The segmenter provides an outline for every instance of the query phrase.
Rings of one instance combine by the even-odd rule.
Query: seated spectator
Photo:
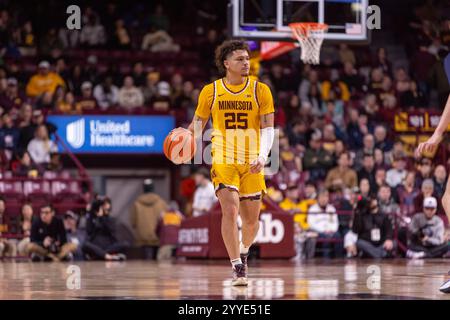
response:
[[[375,168],[376,170],[381,169],[385,169],[388,167],[385,162],[385,156],[384,152],[380,149],[376,148],[374,151],[374,156]]]
[[[391,75],[392,71],[392,65],[388,58],[387,57],[386,49],[384,47],[380,47],[377,51],[377,55],[373,66],[375,68],[380,68],[385,74],[390,75]]]
[[[319,81],[318,72],[315,70],[310,70],[306,78],[303,79],[298,89],[298,96],[299,96],[302,103],[306,101],[310,101],[311,97],[310,95],[311,91],[311,88],[314,87],[316,95],[317,96],[321,95],[321,84]]]
[[[144,102],[142,91],[138,88],[134,86],[133,77],[127,76],[124,80],[124,86],[119,90],[118,97],[118,101],[120,106],[127,109],[131,109],[137,107],[143,106]]]
[[[400,213],[400,209],[398,204],[393,197],[391,189],[387,184],[384,184],[379,188],[378,193],[378,204],[381,212],[383,212],[394,220],[394,217]]]
[[[294,94],[290,98],[288,103],[287,104],[283,104],[283,108],[282,108],[285,114],[288,119],[294,119],[298,118],[299,114],[300,104],[300,100],[298,96]]]
[[[395,96],[395,91],[393,87],[393,83],[391,78],[387,75],[385,75],[383,79],[382,86],[381,90],[378,95],[378,99],[383,105],[384,106],[387,99],[392,96]]]
[[[143,38],[141,46],[141,50],[148,50],[152,52],[179,52],[180,48],[179,44],[174,43],[172,38],[166,31],[162,30],[156,30],[155,28],[151,28],[147,34]]]
[[[301,120],[294,120],[291,126],[288,126],[287,131],[290,145],[296,147],[298,144],[306,148],[309,142],[310,142],[308,128],[309,124],[305,121]],[[313,137],[317,140],[321,140],[322,136],[321,131],[317,130],[311,135],[311,139]]]
[[[34,98],[39,96],[48,91],[52,96],[58,86],[65,86],[63,79],[57,74],[50,71],[50,64],[46,61],[41,61],[38,66],[39,68],[38,73],[32,76],[28,83],[26,88],[26,92],[27,96]]]
[[[35,178],[39,176],[40,174],[40,168],[37,167],[33,162],[28,152],[24,150],[22,150],[17,153],[17,157],[19,161],[17,164],[12,165],[13,173],[14,176],[21,177],[26,177]]]
[[[37,40],[35,32],[33,30],[33,26],[31,22],[32,21],[27,21],[22,25],[21,35],[20,50],[22,55],[25,56],[35,56],[36,54],[36,46],[37,48],[36,40]]]
[[[433,197],[434,195],[434,183],[432,179],[425,179],[423,181],[420,189],[421,191],[418,195],[414,200],[414,204],[415,212],[420,212],[422,208],[424,199],[428,197]],[[438,213],[440,210],[441,212],[439,204],[438,206]]]
[[[335,100],[341,102],[342,104],[349,101],[350,95],[349,89],[346,83],[342,81],[339,77],[339,73],[337,69],[331,69],[330,80],[325,80],[322,84],[322,99],[325,101],[330,101]],[[344,113],[341,109],[339,113]]]
[[[301,199],[298,205],[299,209],[301,213],[304,213],[304,215],[298,215],[294,216],[294,221],[298,223],[303,226],[307,227],[307,218],[306,214],[311,206],[317,203],[317,192],[315,184],[311,181],[307,181],[305,184],[303,196],[299,198]]]
[[[346,130],[348,138],[349,149],[353,150],[357,150],[363,148],[363,139],[364,135],[368,134],[369,132],[368,120],[367,115],[363,113],[359,113],[358,109],[352,108],[349,113],[349,121],[347,125],[347,130]]]
[[[335,152],[334,151],[335,143],[337,139],[336,136],[336,130],[334,125],[330,123],[325,125],[323,128],[323,133],[322,144],[325,150],[331,153]]]
[[[142,62],[138,61],[133,66],[131,76],[133,79],[136,86],[141,88],[145,86],[146,82],[146,79],[147,75],[145,71],[144,66]]]
[[[50,28],[43,38],[40,42],[40,47],[39,45],[40,53],[45,56],[55,55],[59,56],[64,48],[64,45],[61,40],[58,36],[57,34],[57,30],[54,28]]]
[[[31,257],[32,261],[40,261],[44,260],[49,261],[71,260],[73,257],[72,253],[76,251],[77,247],[75,244],[67,242],[66,234],[62,220],[58,217],[55,216],[55,211],[52,205],[47,204],[40,207],[40,218],[35,220],[32,225],[30,239],[27,250]]]
[[[365,178],[364,178],[360,180],[359,187],[359,194],[363,197],[364,197],[368,198],[372,196],[369,180]]]
[[[179,95],[180,96],[183,92],[183,76],[179,73],[177,72],[172,75],[170,82],[171,91],[170,98],[172,105],[173,103]],[[174,105],[174,107],[178,108],[179,106]]]
[[[11,160],[14,152],[16,152],[19,144],[20,130],[15,126],[13,121],[9,113],[5,113],[1,116],[0,131],[0,149],[4,150],[8,159]]]
[[[118,19],[115,23],[115,31],[113,37],[116,48],[121,49],[130,49],[131,47],[131,39],[130,34],[126,27],[124,22],[122,19]]]
[[[344,107],[344,104],[342,100],[335,100],[335,95],[334,91],[331,91],[330,96],[331,98],[322,105],[322,111],[325,117],[326,121],[330,121],[340,131],[345,131]]]
[[[406,154],[405,147],[402,141],[399,140],[395,142],[391,151],[386,153],[386,161],[388,165],[393,165],[396,158],[404,158],[406,165]]]
[[[386,181],[388,185],[392,188],[395,188],[403,182],[407,174],[407,172],[405,168],[406,167],[406,163],[404,157],[400,156],[395,158],[394,157],[394,162],[392,168],[386,172]]]
[[[364,82],[352,63],[348,62],[347,61],[344,65],[344,73],[341,77],[341,79],[347,86],[352,96],[356,94],[358,92],[362,91],[362,85]]]
[[[347,63],[351,63],[353,66],[356,62],[356,60],[354,52],[347,46],[348,45],[343,43],[341,44],[340,45],[339,55],[340,57],[340,62],[343,64]]]
[[[420,190],[415,187],[415,172],[410,170],[407,174],[405,179],[403,183],[396,188],[397,196],[405,214],[409,216],[415,214],[415,204],[414,202],[416,197],[420,194]]]
[[[6,211],[6,203],[4,198],[0,196],[0,258],[7,256],[12,257],[16,255],[15,249],[16,247],[14,241],[2,237],[2,233],[8,233],[9,231],[9,227],[5,222],[4,218]]]
[[[28,256],[28,245],[30,242],[30,238],[32,225],[36,219],[33,215],[33,208],[31,203],[26,203],[22,205],[21,210],[19,233],[23,235],[23,238],[18,242],[17,247],[17,251],[20,256]]]
[[[150,179],[145,179],[143,187],[143,194],[136,199],[133,204],[130,211],[130,223],[135,235],[135,244],[139,246],[156,246],[159,244],[159,240],[157,232],[157,227],[162,213],[168,210],[168,206],[164,200],[159,195],[154,192],[154,182]]]
[[[381,125],[377,125],[374,130],[375,146],[375,148],[381,149],[384,152],[389,152],[393,148],[393,144],[391,140],[387,138],[387,131],[385,126]]]
[[[377,96],[374,94],[370,93],[366,95],[364,105],[363,104],[364,111],[368,116],[370,120],[377,120],[379,117],[379,111],[380,107],[377,101]]]
[[[358,180],[357,179],[357,175],[355,171],[349,167],[350,161],[350,155],[347,153],[343,153],[339,158],[338,162],[338,166],[329,171],[326,178],[325,183],[325,187],[328,189],[332,189],[334,190],[338,188],[352,188],[357,187]]]
[[[170,93],[171,89],[169,83],[164,81],[158,82],[156,95],[153,96],[150,103],[151,103],[152,108],[157,111],[167,111],[169,110],[171,106]]]
[[[144,98],[145,104],[146,105],[150,105],[151,99],[155,96],[156,96],[158,90],[157,85],[160,79],[159,73],[157,72],[151,72],[147,74],[146,83],[142,90]]]
[[[168,211],[163,212],[160,227],[159,233],[160,243],[160,247],[157,254],[157,259],[158,261],[171,259],[175,254],[174,250],[176,249],[178,242],[178,234],[181,223],[184,218],[183,214],[179,210],[178,205],[175,201],[171,201]]]
[[[370,188],[373,192],[376,188],[375,171],[375,166],[373,154],[364,154],[363,163],[362,162],[362,167],[357,173],[358,177],[358,181],[362,182],[360,181],[363,179],[367,179],[370,185]]]
[[[72,92],[66,92],[63,99],[57,102],[56,105],[56,109],[61,112],[67,114],[74,113],[76,109],[75,104],[75,98]]]
[[[382,69],[380,68],[373,68],[371,71],[371,76],[369,84],[369,92],[375,93],[377,95],[381,92],[383,88],[383,84],[384,74]]]
[[[422,159],[421,159],[419,164],[418,166],[418,170],[416,174],[416,187],[419,188],[421,187],[424,180],[428,179],[432,179],[433,175],[432,160],[428,158],[424,158]],[[422,203],[422,201],[419,206],[419,210],[417,211],[421,211],[420,210]]]
[[[437,165],[434,171],[434,175],[433,179],[434,183],[436,197],[437,199],[441,199],[444,194],[446,188],[447,178],[447,174],[445,166],[441,165]]]
[[[36,99],[35,104],[35,108],[39,110],[53,110],[55,105],[55,102],[53,98],[55,97],[55,94],[51,95],[53,94],[49,92],[44,92]],[[60,87],[59,85],[58,88]]]
[[[214,187],[210,179],[210,173],[208,169],[204,168],[200,168],[195,174],[194,177],[197,187],[194,194],[193,207],[193,217],[197,217],[206,214],[210,210],[217,200],[215,193]]]
[[[68,243],[72,243],[77,246],[77,250],[73,254],[75,260],[83,260],[83,254],[82,249],[84,242],[86,238],[86,234],[85,230],[78,229],[79,216],[75,213],[69,210],[65,213],[63,222],[66,232],[67,239]]]
[[[355,210],[352,229],[353,233],[357,235],[356,247],[362,257],[367,256],[371,258],[385,258],[393,256],[394,246],[392,224],[388,216],[383,212],[379,208],[377,200],[372,198],[364,198],[359,201]]]
[[[53,152],[57,152],[58,150],[56,143],[49,138],[47,127],[44,125],[39,125],[36,129],[35,133],[35,137],[28,145],[28,151],[33,161],[37,164],[42,164],[50,162],[50,154]]]
[[[396,69],[395,74],[395,87],[397,94],[398,99],[400,107],[413,107],[415,106],[410,103],[411,102],[410,97],[412,93],[412,81],[411,81],[409,76],[406,71],[403,67],[400,67]]]
[[[7,111],[15,108],[19,109],[26,100],[26,97],[19,91],[18,82],[17,78],[7,78],[7,85],[6,90],[2,93],[0,93],[0,105]]]
[[[175,105],[181,109],[184,110],[189,110],[195,108],[196,104],[197,103],[193,101],[192,96],[194,89],[193,83],[190,81],[186,81],[183,85],[182,92],[175,99],[173,103]],[[189,120],[192,117],[188,116]]]
[[[304,170],[308,170],[310,173],[310,177],[312,180],[321,179],[325,178],[327,170],[331,167],[333,163],[333,159],[330,153],[329,153],[322,147],[321,142],[321,138],[320,133],[315,132],[311,136],[309,143],[309,148],[305,152],[303,159],[303,166]]]
[[[127,243],[118,241],[115,236],[114,231],[113,220],[109,217],[109,212],[104,210],[103,206],[104,204],[104,200],[95,200],[92,204],[87,220],[87,224],[86,228],[87,234],[86,240],[82,246],[82,250],[87,259],[92,260],[121,261],[125,260],[126,256],[122,253],[129,247]]]
[[[31,124],[32,120],[33,113],[33,109],[31,105],[27,103],[24,103],[21,107],[19,113],[19,117],[17,121],[19,129],[23,127],[25,127]]]
[[[77,113],[83,113],[83,111],[88,110],[94,110],[98,108],[98,105],[97,100],[93,95],[92,83],[88,81],[85,81],[81,86],[81,88],[82,96],[78,98],[76,104],[75,103]]]
[[[83,46],[87,48],[95,48],[100,46],[106,43],[106,39],[104,27],[100,24],[96,15],[89,15],[87,23],[82,28],[80,37],[80,41]]]
[[[444,237],[444,224],[441,218],[435,215],[437,210],[437,200],[433,197],[428,197],[424,199],[423,206],[423,213],[419,213],[414,216],[412,220],[409,228],[411,235],[410,242],[407,253],[407,257],[411,259],[434,258],[442,257],[449,249]]]
[[[288,173],[290,183],[291,182],[296,182],[300,176],[302,169],[301,161],[299,152],[294,148],[289,145],[289,141],[287,137],[288,136],[284,136],[279,139],[280,146],[280,150],[281,170],[286,170]]]
[[[170,26],[170,19],[168,15],[164,12],[164,8],[162,4],[158,4],[155,9],[153,13],[151,14],[149,19],[150,25],[158,29],[164,30],[168,30]]]
[[[313,258],[315,253],[315,239],[319,235],[315,232],[309,231],[309,226],[307,222],[307,210],[302,211],[302,206],[299,197],[299,193],[298,186],[294,185],[290,185],[286,191],[286,198],[279,204],[281,208],[289,213],[293,216],[295,224],[294,225],[294,236],[296,244],[296,256],[294,260],[307,258],[306,259]],[[310,199],[310,203],[316,203],[316,200]]]
[[[363,148],[358,150],[356,153],[354,161],[354,166],[355,170],[359,170],[362,168],[364,157],[367,154],[374,154],[374,150],[375,146],[374,137],[371,133],[364,135],[363,140]]]
[[[113,83],[113,78],[110,76],[106,76],[102,83],[95,86],[93,94],[97,101],[100,107],[104,110],[117,104],[118,100],[119,89]]]
[[[341,237],[338,231],[339,227],[339,222],[335,207],[329,203],[329,192],[326,190],[319,190],[317,203],[311,206],[308,211],[307,222],[311,231],[318,233],[318,239],[323,239],[327,240]],[[325,242],[323,245],[324,253],[324,257],[329,258],[331,255],[331,246],[329,242]],[[334,244],[334,256],[340,256],[342,250],[342,246],[339,242]]]

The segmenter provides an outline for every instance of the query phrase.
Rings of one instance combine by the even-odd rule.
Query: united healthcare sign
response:
[[[57,126],[57,133],[70,149],[75,153],[162,153],[164,140],[168,133],[174,128],[175,122],[174,117],[170,116],[110,116],[104,115],[82,116],[58,116],[48,116],[47,120]]]

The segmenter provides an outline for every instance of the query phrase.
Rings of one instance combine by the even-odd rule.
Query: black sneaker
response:
[[[69,262],[74,261],[74,257],[72,253],[69,253],[61,259],[64,262]]]
[[[232,285],[235,286],[247,286],[248,284],[246,272],[246,268],[244,264],[238,264],[233,267],[233,276]]]
[[[42,261],[42,257],[39,255],[35,253],[32,253],[31,256],[31,261],[34,262],[40,262]]]

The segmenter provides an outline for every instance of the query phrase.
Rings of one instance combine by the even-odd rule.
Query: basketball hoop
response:
[[[321,23],[292,23],[288,25],[291,29],[294,36],[298,41],[301,47],[301,59],[304,63],[311,64],[319,64],[320,60],[320,50],[324,39],[324,35],[328,29],[328,25]]]

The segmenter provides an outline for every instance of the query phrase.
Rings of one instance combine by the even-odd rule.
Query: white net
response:
[[[304,63],[309,64],[313,64],[317,65],[320,61],[320,50],[324,39],[324,35],[328,28],[327,24],[313,23],[295,23],[288,26],[290,26],[295,37],[299,41],[301,48],[301,59]]]

